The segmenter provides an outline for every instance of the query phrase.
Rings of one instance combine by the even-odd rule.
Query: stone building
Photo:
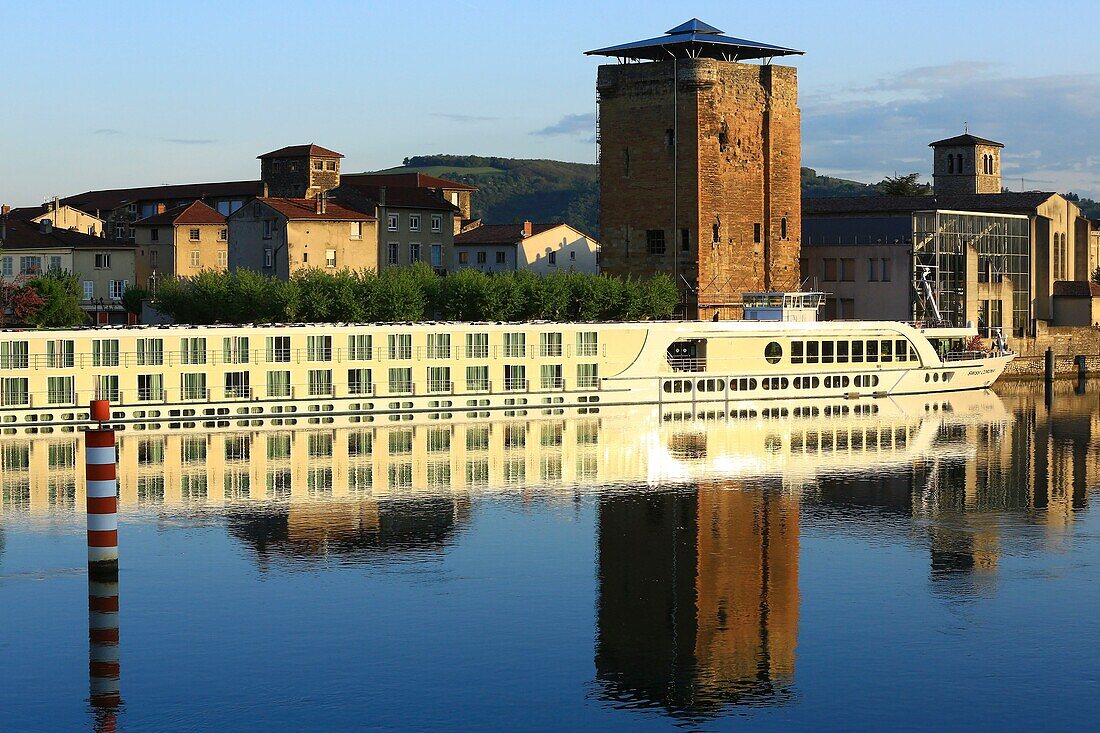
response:
[[[599,66],[598,77],[602,269],[609,274],[643,276],[664,271],[683,288],[686,317],[739,317],[741,293],[793,289],[797,286],[801,208],[800,185],[800,117],[795,69],[770,64],[773,57],[802,53],[793,49],[723,36],[720,30],[694,19],[659,37],[586,52],[618,59],[619,63]],[[744,63],[758,58],[763,64]]]
[[[344,186],[384,188],[388,189],[417,189],[428,192],[447,202],[457,209],[453,222],[453,234],[457,234],[464,228],[475,222],[472,213],[472,194],[478,190],[475,186],[417,172],[343,174],[340,183]]]
[[[150,290],[155,290],[157,280],[167,276],[191,277],[205,270],[224,271],[228,265],[228,227],[224,215],[199,200],[189,204],[134,222],[137,265],[137,281]]]
[[[453,269],[475,268],[485,272],[501,272],[529,270],[541,276],[559,272],[576,272],[594,274],[599,272],[600,245],[597,241],[566,224],[536,224],[527,221],[517,224],[485,225],[472,226],[454,237],[456,256]]]
[[[1001,194],[1001,151],[1005,146],[1001,143],[967,134],[929,143],[934,152],[933,169],[934,190],[943,195],[990,194]]]
[[[12,219],[20,219],[34,224],[49,223],[52,228],[79,232],[94,236],[104,236],[104,223],[102,219],[67,205],[62,205],[56,197],[38,206],[13,208],[3,207],[3,211]]]
[[[261,178],[266,188],[265,196],[313,199],[319,194],[337,188],[340,184],[340,161],[343,154],[312,144],[289,146],[257,156],[261,163]]]

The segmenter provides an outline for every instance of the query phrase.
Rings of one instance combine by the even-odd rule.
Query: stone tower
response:
[[[337,188],[340,183],[340,160],[344,155],[312,144],[287,147],[258,156],[261,162],[261,178],[267,189],[267,196],[297,198],[313,198],[318,194]]]
[[[739,317],[742,293],[798,289],[801,204],[800,181],[800,119],[795,68],[771,65],[772,57],[802,53],[792,49],[727,37],[711,26],[694,19],[657,38],[586,52],[618,58],[619,62],[598,67],[602,271],[617,275],[649,276],[659,271],[671,275],[683,291],[687,318]],[[755,59],[763,64],[743,63]]]
[[[934,153],[934,193],[945,195],[972,194],[996,194],[1002,192],[1001,165],[1001,151],[1005,145],[998,142],[981,138],[968,134],[958,136],[930,143]]]

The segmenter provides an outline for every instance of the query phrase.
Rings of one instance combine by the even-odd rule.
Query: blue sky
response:
[[[702,1],[689,4],[578,1],[324,2],[29,2],[5,0],[1,50],[7,103],[0,118],[0,200],[20,205],[94,188],[257,178],[257,154],[288,144],[313,142],[342,151],[348,172],[398,165],[405,156],[440,152],[593,161],[594,80],[599,60],[581,55],[587,49],[657,35],[694,15],[733,35],[806,50],[797,59],[803,117],[803,164],[831,174],[873,181],[893,172],[930,171],[929,141],[959,132],[967,120],[973,133],[1003,141],[1006,186],[1078,191],[1100,199],[1100,80],[1093,3],[1072,2],[1045,13],[1022,1],[823,2],[741,3]]]

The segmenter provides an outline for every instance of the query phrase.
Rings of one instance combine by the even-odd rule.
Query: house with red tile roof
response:
[[[378,220],[372,207],[359,207],[329,198],[326,193],[319,193],[312,199],[293,197],[257,197],[228,217],[229,269],[247,269],[284,279],[297,272],[313,268],[332,270],[349,269],[353,270],[376,269],[378,261]]]
[[[159,278],[174,276],[191,277],[204,270],[225,271],[228,266],[228,229],[225,215],[201,201],[195,201],[134,222],[138,282],[153,291]]]
[[[543,275],[559,272],[578,272],[595,274],[599,272],[599,242],[565,223],[538,224],[526,221],[514,224],[475,226],[457,234],[454,239],[455,257],[454,270],[471,267],[487,272],[504,272],[524,269]]]

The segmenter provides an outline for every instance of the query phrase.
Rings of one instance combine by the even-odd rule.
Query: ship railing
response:
[[[666,361],[674,372],[702,372],[706,371],[706,359],[697,357],[674,357],[666,355]]]
[[[962,351],[954,351],[946,353],[943,357],[943,363],[961,361],[968,361],[979,360],[989,358],[993,355],[992,352],[981,350],[966,350]]]

